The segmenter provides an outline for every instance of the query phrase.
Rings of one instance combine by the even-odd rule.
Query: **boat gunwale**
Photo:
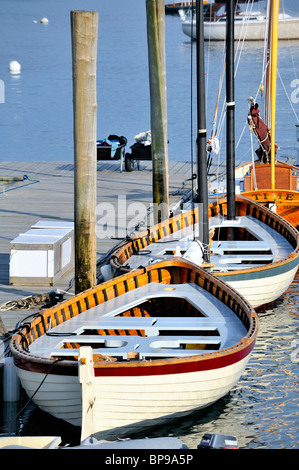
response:
[[[244,213],[264,223],[281,235],[287,240],[294,249],[288,256],[280,260],[274,261],[273,263],[250,268],[238,269],[228,272],[214,272],[213,274],[218,277],[245,275],[249,273],[273,269],[282,266],[299,257],[299,233],[290,223],[267,208],[244,196],[237,195],[235,199],[237,207],[246,204]],[[131,256],[147,246],[158,241],[165,236],[190,226],[198,221],[198,211],[193,209],[189,211],[175,216],[154,226],[146,231],[128,241],[128,242],[113,253],[110,258],[110,263],[113,268],[123,272],[128,272],[129,268],[123,265]],[[226,206],[226,198],[221,197],[218,201],[209,202],[209,212],[210,216],[223,215],[224,213],[223,207]],[[176,229],[175,226],[179,221],[183,221],[183,225]],[[213,213],[218,205],[218,212]]]
[[[98,297],[98,302],[102,303],[121,294],[120,285],[129,287],[129,283],[136,283],[136,279],[141,282],[145,280],[143,285],[156,280],[150,280],[156,270],[157,277],[164,268],[169,276],[175,276],[185,268],[184,277],[190,276],[189,282],[193,282],[214,295],[234,312],[242,322],[247,331],[247,335],[242,337],[238,343],[220,351],[178,358],[160,358],[149,361],[115,362],[104,361],[97,363],[97,368],[121,369],[141,367],[165,366],[191,363],[218,358],[228,355],[239,353],[246,349],[253,349],[258,330],[258,318],[255,311],[248,302],[231,287],[220,279],[187,261],[176,258],[172,260],[166,260],[148,267],[138,269],[124,275],[105,282],[76,295],[70,299],[64,301],[57,305],[39,312],[31,322],[22,324],[19,330],[14,334],[10,343],[10,349],[17,367],[28,370],[34,370],[39,369],[38,365],[48,367],[48,373],[55,374],[64,374],[67,368],[78,369],[78,362],[66,359],[43,358],[27,352],[23,345],[24,340],[29,344],[45,333],[45,329],[51,324],[52,328],[68,320],[67,316],[71,317],[71,306],[77,303],[77,309],[73,309],[73,316],[78,315],[84,311],[88,310],[87,304],[91,302],[92,298]],[[104,301],[104,296],[108,297]],[[165,279],[162,283],[166,284]],[[70,375],[74,373],[69,371]]]

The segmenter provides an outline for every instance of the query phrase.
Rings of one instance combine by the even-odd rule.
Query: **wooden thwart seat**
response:
[[[230,309],[209,293],[192,283],[168,286],[164,284],[152,283],[126,293],[92,308],[48,330],[47,335],[43,335],[35,340],[30,347],[30,353],[45,357],[55,357],[78,356],[80,346],[92,345],[94,354],[117,357],[127,359],[129,352],[138,352],[140,360],[150,357],[178,357],[199,354],[203,351],[219,349],[221,347],[229,347],[245,334],[245,329],[238,317],[232,313]],[[182,316],[122,316],[123,312],[142,305],[149,300],[162,297],[178,299],[183,299],[192,306],[194,314],[189,316],[182,311]]]
[[[149,357],[178,357],[196,355],[209,350],[208,344],[214,347],[209,348],[212,350],[219,349],[221,342],[218,336],[180,336],[176,337],[170,336],[148,337],[130,336],[109,336],[103,335],[101,336],[81,336],[67,341],[74,342],[84,345],[88,344],[92,347],[92,343],[103,343],[103,347],[93,348],[93,354],[107,356],[119,357],[126,359],[131,352],[138,353],[140,359],[145,359]],[[61,349],[52,351],[52,357],[59,357],[79,354],[79,348],[77,349]]]

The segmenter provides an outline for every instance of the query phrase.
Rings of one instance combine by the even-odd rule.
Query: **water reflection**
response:
[[[240,447],[249,449],[258,448],[277,449],[282,448],[293,449],[298,448],[298,363],[292,361],[292,353],[294,349],[292,343],[298,336],[299,273],[286,293],[273,306],[258,310],[260,321],[260,328],[255,349],[243,376],[235,388],[229,394],[207,410],[193,415],[175,426],[168,426],[153,433],[151,437],[163,436],[163,432],[182,439],[191,448],[196,448],[205,432],[228,434],[236,435]]]

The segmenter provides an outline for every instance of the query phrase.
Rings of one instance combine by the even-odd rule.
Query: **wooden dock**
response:
[[[55,286],[9,286],[9,269],[10,241],[30,229],[32,225],[42,220],[63,221],[74,221],[74,164],[65,162],[0,162],[0,212],[1,218],[0,247],[0,307],[9,301],[18,300],[28,296],[45,293],[55,289],[67,290],[74,275],[74,271],[68,272]],[[128,207],[134,203],[143,203],[146,207],[150,207],[152,200],[152,163],[146,162],[140,162],[140,168],[130,172],[124,171],[120,172],[120,162],[98,162],[97,173],[97,202],[99,209],[99,218],[103,217],[103,208],[113,208],[109,216],[112,220],[116,215],[118,226],[114,238],[97,239],[97,260],[118,243],[118,235],[123,236],[128,219],[128,214],[124,214],[122,208],[120,215],[119,202],[121,197]],[[185,192],[190,190],[192,186],[191,180],[186,181],[191,178],[191,164],[184,162],[169,162],[169,181],[170,207],[178,203]],[[37,310],[11,310],[1,309],[0,316],[9,332],[14,329],[17,322]],[[179,191],[185,180],[185,187]],[[74,292],[71,287],[68,293]]]

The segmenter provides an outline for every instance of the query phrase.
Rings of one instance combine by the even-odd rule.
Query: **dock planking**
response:
[[[41,220],[66,221],[74,221],[74,164],[67,162],[2,162],[0,164],[0,177],[7,179],[0,182],[0,278],[0,306],[9,301],[21,299],[28,296],[46,293],[54,289],[67,290],[74,275],[72,270],[53,286],[9,286],[9,264],[10,242],[14,238],[30,229],[32,225]],[[118,243],[118,234],[122,235],[126,233],[127,214],[118,214],[119,197],[125,199],[127,205],[134,203],[143,203],[148,209],[152,202],[152,165],[150,161],[140,162],[140,168],[131,172],[121,171],[119,162],[97,162],[97,205],[106,204],[108,208],[114,208],[109,216],[113,225],[113,218],[117,217],[118,229],[115,234],[115,238],[108,237],[103,239],[97,238],[97,259],[99,259]],[[170,206],[177,204],[183,195],[179,190],[185,180],[190,180],[184,185],[183,192],[191,188],[191,165],[187,162],[169,162],[169,182]],[[13,329],[18,321],[39,309],[32,310],[0,310],[0,314],[9,332]],[[8,180],[17,177],[21,180],[12,182]],[[69,295],[73,293],[72,287],[69,291]]]

